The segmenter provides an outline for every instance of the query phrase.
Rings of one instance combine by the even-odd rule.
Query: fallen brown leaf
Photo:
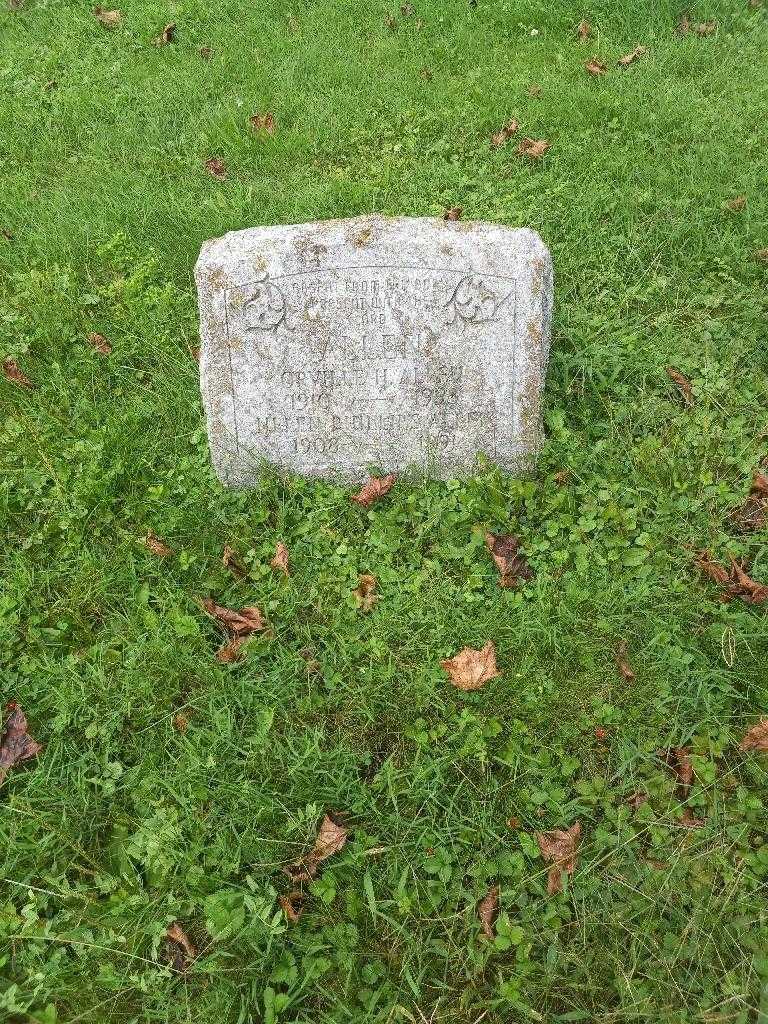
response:
[[[691,383],[681,372],[672,366],[668,366],[666,369],[667,374],[670,378],[677,386],[682,396],[685,407],[690,409],[694,403]]]
[[[693,780],[693,768],[689,748],[683,747],[676,747],[661,752],[661,756],[675,776],[678,797],[682,800],[687,799]]]
[[[708,550],[702,550],[696,557],[695,561],[700,570],[712,580],[720,585],[728,583],[729,579],[729,573],[720,563],[716,562]]]
[[[504,588],[513,588],[517,586],[520,580],[531,580],[534,574],[528,563],[525,555],[520,549],[521,542],[519,537],[512,535],[495,535],[486,531],[485,538],[485,543],[492,556],[500,574],[499,585]]]
[[[377,580],[375,576],[370,574],[359,574],[358,586],[353,592],[358,606],[361,612],[366,613],[370,612],[380,598],[376,592]]]
[[[397,20],[391,15],[389,14],[385,16],[384,21],[385,26],[392,32],[396,31],[397,25]]]
[[[690,19],[688,14],[684,14],[680,19],[676,27],[677,31],[681,34],[685,35],[689,32],[691,28],[691,24]]]
[[[414,24],[415,29],[418,31],[422,30],[425,24],[425,20],[421,18],[417,18]]]
[[[593,57],[586,61],[584,65],[585,68],[588,73],[593,76],[601,76],[607,72],[607,68],[605,64],[596,57]]]
[[[626,803],[631,809],[636,810],[648,801],[648,794],[638,791],[627,798]]]
[[[759,262],[768,264],[768,248],[764,248],[756,251],[755,254],[755,259]]]
[[[95,351],[103,355],[109,355],[112,351],[112,347],[105,337],[105,336],[97,332],[91,332],[88,336],[88,342]]]
[[[539,98],[542,94],[542,87],[537,84],[531,84],[527,89],[527,95],[532,98]]]
[[[161,34],[153,39],[153,44],[157,46],[165,46],[175,41],[176,33],[176,23],[168,23],[164,28]]]
[[[173,554],[172,549],[168,546],[150,529],[142,540],[142,544],[152,553],[159,557],[166,557]]]
[[[727,207],[734,212],[740,212],[747,206],[747,198],[743,195],[739,195],[727,201]]]
[[[547,891],[551,895],[562,890],[562,873],[572,874],[576,868],[578,853],[578,846],[581,834],[581,823],[577,821],[566,830],[555,830],[537,833],[536,838],[542,855],[545,861],[551,863],[548,876]]]
[[[187,732],[189,725],[189,717],[182,712],[178,712],[172,719],[173,728],[182,735]]]
[[[287,21],[286,25],[287,29],[290,34],[297,34],[300,30],[300,23],[294,16],[290,15],[287,17]]]
[[[3,374],[7,380],[27,389],[33,389],[34,385],[30,379],[20,368],[16,360],[10,357],[6,357],[3,361],[2,366]]]
[[[498,148],[505,144],[519,129],[519,124],[517,120],[513,118],[498,131],[491,136],[491,144],[494,148]]]
[[[526,156],[531,159],[540,159],[550,149],[550,143],[544,139],[536,140],[529,138],[523,138],[520,143],[516,151],[518,155]]]
[[[307,674],[312,675],[318,674],[321,670],[321,665],[314,654],[317,653],[310,648],[303,648],[298,651],[299,656],[305,661]]]
[[[761,604],[768,601],[768,587],[752,579],[745,571],[742,564],[730,555],[731,567],[731,580],[729,584],[729,591],[735,597],[739,597],[747,603],[756,604]]]
[[[495,925],[499,910],[499,885],[494,885],[489,890],[487,894],[479,903],[477,909],[478,917],[482,927],[482,932],[484,936],[490,940],[494,939],[496,934]]]
[[[200,362],[200,356],[201,350],[199,346],[190,348],[190,353],[194,361],[198,363]]]
[[[120,23],[122,16],[120,10],[105,10],[100,6],[96,6],[93,12],[95,17],[104,28],[114,28]]]
[[[314,846],[310,853],[283,868],[283,872],[296,882],[303,882],[310,881],[316,877],[320,863],[343,848],[347,840],[349,832],[346,827],[332,818],[329,814],[324,814]]]
[[[9,11],[14,12],[20,11],[24,4],[25,0],[7,0],[7,4]]]
[[[211,157],[205,161],[204,165],[206,170],[219,181],[224,181],[227,175],[226,165],[223,159],[219,157]]]
[[[635,674],[627,660],[627,644],[623,642],[619,644],[616,653],[616,662],[620,675],[627,681],[631,681],[635,679]]]
[[[266,629],[266,622],[259,608],[255,606],[247,606],[238,611],[218,605],[209,597],[200,602],[204,610],[218,621],[227,631],[229,638],[217,653],[217,661],[225,664],[239,661],[241,654],[241,648],[249,636],[255,632]]]
[[[553,479],[558,486],[562,486],[567,483],[571,475],[571,469],[564,469],[555,473]]]
[[[7,706],[9,713],[0,742],[0,786],[4,782],[10,768],[23,761],[37,756],[43,748],[42,744],[34,740],[28,732],[28,722],[20,705],[12,701]]]
[[[207,60],[211,59],[212,55],[212,48],[209,46],[203,46],[198,51],[201,58]]]
[[[440,661],[441,666],[448,674],[453,685],[464,691],[471,691],[479,689],[488,681],[501,675],[497,668],[496,661],[496,652],[494,643],[490,641],[480,650],[469,648],[465,648],[452,658]]]
[[[232,572],[235,577],[241,579],[248,575],[247,569],[239,559],[235,550],[229,545],[225,545],[222,554],[222,564]]]
[[[463,208],[459,206],[453,206],[445,209],[443,213],[443,220],[450,221],[457,221],[461,219]]]
[[[278,900],[279,904],[283,911],[287,921],[290,923],[297,923],[300,918],[304,908],[304,894],[300,889],[296,889],[285,895],[279,896]]]
[[[254,131],[259,131],[264,132],[270,135],[274,135],[276,130],[276,122],[273,114],[269,112],[263,114],[259,113],[252,114],[249,118],[249,124]]]
[[[408,17],[414,14],[414,5],[410,2],[406,2],[401,5],[400,9],[401,13],[404,17]]]
[[[270,562],[270,566],[275,570],[281,572],[288,577],[290,571],[289,554],[287,546],[281,541],[277,543],[274,556]]]
[[[576,27],[576,34],[581,41],[584,41],[592,35],[592,29],[590,24],[586,20],[582,20]]]
[[[647,51],[645,46],[639,45],[622,57],[618,59],[617,64],[623,67],[629,66],[631,64],[641,57],[645,55]]]
[[[365,508],[368,508],[381,497],[389,492],[396,480],[396,474],[389,474],[382,477],[371,476],[357,494],[351,496],[350,500]]]
[[[768,477],[758,469],[754,475],[749,495],[744,502],[730,513],[730,518],[735,528],[740,532],[749,532],[764,529],[768,524]]]
[[[174,970],[184,973],[198,956],[198,952],[195,946],[188,937],[177,920],[169,926],[166,932],[166,949],[169,961]]]
[[[708,36],[712,35],[716,32],[718,25],[716,21],[708,21],[706,22],[698,23],[693,26],[693,31],[700,36]]]
[[[0,234],[5,240],[9,241],[13,241],[15,236],[13,232],[6,228],[0,228]],[[768,250],[765,251],[768,253]]]
[[[756,750],[754,751],[764,752],[768,751],[768,718],[764,718],[748,729],[739,745],[739,749],[743,751]]]
[[[427,67],[421,67],[419,74],[422,79],[426,81],[432,81],[433,77],[432,71]]]

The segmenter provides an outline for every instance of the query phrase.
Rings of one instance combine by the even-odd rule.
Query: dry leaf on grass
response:
[[[185,972],[198,955],[198,951],[177,920],[169,926],[166,932],[166,951],[168,959],[173,969],[179,972]]]
[[[152,43],[156,46],[165,46],[175,41],[176,31],[176,23],[168,23],[164,28],[161,34],[153,39]]]
[[[276,544],[275,554],[270,562],[270,566],[275,570],[281,572],[288,577],[290,571],[289,554],[287,546],[281,541]]]
[[[741,532],[750,532],[760,530],[768,526],[768,477],[758,470],[754,475],[749,495],[744,502],[730,513],[730,518],[735,529]]]
[[[616,653],[616,662],[620,675],[627,681],[631,681],[635,679],[635,674],[628,662],[627,657],[627,644],[623,642],[619,644]]]
[[[519,129],[519,124],[517,120],[513,118],[498,131],[491,136],[491,144],[494,148],[498,148],[505,144]]]
[[[527,137],[522,139],[516,151],[517,154],[533,159],[540,159],[550,149],[550,143],[544,139],[537,140]]]
[[[626,67],[633,63],[638,59],[646,54],[647,51],[645,46],[639,45],[622,57],[618,59],[617,63],[619,66]]]
[[[394,32],[397,27],[397,20],[391,15],[389,14],[385,16],[384,21],[385,26],[391,31]]]
[[[584,41],[592,35],[592,29],[590,24],[586,20],[582,20],[576,27],[576,36],[582,41]]]
[[[577,821],[566,830],[555,830],[537,833],[536,838],[542,855],[545,861],[551,864],[548,875],[547,890],[550,895],[562,891],[562,873],[572,874],[576,868],[578,853],[578,846],[581,834],[581,823]]]
[[[596,57],[593,57],[586,61],[584,65],[585,68],[588,73],[593,76],[601,76],[607,72],[607,68],[605,64]]]
[[[95,351],[103,355],[109,355],[112,351],[112,347],[105,337],[105,336],[97,332],[91,332],[88,336],[88,342]]]
[[[541,97],[543,91],[541,86],[537,84],[531,84],[527,89],[527,95],[532,98],[537,98]]]
[[[273,114],[269,112],[265,113],[255,113],[249,117],[249,124],[254,131],[263,132],[270,135],[274,135],[276,130],[276,122]]]
[[[763,263],[768,264],[768,248],[764,248],[756,251],[754,257],[757,261]]]
[[[485,536],[485,542],[500,573],[499,585],[504,588],[512,588],[517,586],[519,581],[532,579],[534,574],[528,563],[525,555],[520,549],[520,538],[513,535],[497,535],[487,532]]]
[[[448,221],[457,221],[461,219],[463,208],[459,206],[453,206],[445,209],[442,216],[443,220]]]
[[[241,579],[248,575],[247,569],[239,559],[235,550],[229,545],[225,545],[223,549],[222,558],[222,564],[231,571],[236,578]]]
[[[280,906],[284,913],[286,920],[290,923],[297,923],[300,918],[304,908],[304,893],[299,889],[294,889],[286,895],[279,896],[278,901]]]
[[[755,581],[749,576],[740,562],[730,555],[731,569],[727,570],[713,558],[709,551],[703,550],[696,556],[696,563],[703,573],[723,588],[721,592],[720,600],[727,602],[735,598],[739,598],[750,604],[761,604],[768,601],[768,586]]]
[[[259,608],[255,606],[247,606],[238,611],[218,605],[209,597],[200,602],[204,610],[218,621],[227,631],[229,638],[217,653],[217,661],[226,664],[238,661],[241,655],[241,648],[247,638],[255,632],[265,630],[267,624]]]
[[[688,34],[691,28],[691,24],[690,19],[688,14],[684,14],[680,19],[675,29],[682,35]]]
[[[361,612],[366,613],[370,612],[379,599],[379,595],[376,592],[377,580],[375,576],[370,574],[360,574],[357,588],[353,590],[354,597]]]
[[[30,379],[20,368],[16,360],[10,357],[6,357],[3,361],[2,366],[3,374],[7,380],[20,386],[27,389],[33,389],[34,385]]]
[[[140,542],[152,553],[159,557],[166,557],[173,554],[172,549],[168,546],[150,529],[144,538]]]
[[[41,744],[34,740],[28,732],[28,723],[21,706],[14,702],[9,702],[7,706],[9,713],[0,742],[0,786],[4,781],[11,767],[23,761],[37,756],[43,748]]]
[[[368,508],[381,497],[389,492],[396,480],[396,474],[389,474],[382,477],[371,476],[357,494],[351,496],[350,500],[358,504],[364,508]]]
[[[426,81],[432,81],[433,77],[432,71],[427,67],[422,67],[419,72],[421,78]]]
[[[694,32],[700,36],[709,36],[715,34],[718,24],[716,21],[708,21],[706,22],[698,23],[692,26]]]
[[[178,712],[173,718],[172,721],[173,728],[179,733],[183,735],[187,732],[189,725],[189,717],[182,712]]]
[[[496,933],[495,928],[495,924],[499,911],[499,885],[494,885],[489,890],[487,894],[478,904],[477,911],[479,920],[482,927],[482,932],[485,937],[491,940],[495,938]]]
[[[732,596],[740,598],[749,604],[761,604],[768,601],[768,587],[752,579],[744,569],[743,565],[730,555],[731,567],[731,577],[728,589]]]
[[[768,718],[764,718],[748,729],[739,745],[739,749],[743,751],[756,750],[754,751],[764,752],[768,751]]]
[[[667,366],[666,372],[670,379],[675,383],[679,390],[686,408],[691,408],[694,403],[691,382],[678,370],[671,366]]]
[[[308,882],[316,877],[320,863],[343,848],[350,833],[346,827],[332,818],[329,814],[324,814],[314,846],[310,853],[283,868],[283,872],[289,876],[294,882]]]
[[[210,46],[203,46],[198,51],[201,58],[207,60],[211,59],[212,55],[212,50]]]
[[[93,12],[95,17],[104,28],[115,28],[120,22],[122,16],[120,10],[105,10],[100,6],[96,6]]]
[[[494,643],[490,640],[481,650],[465,648],[452,658],[440,661],[441,667],[449,674],[451,684],[464,691],[471,691],[479,689],[488,681],[501,675],[497,668],[496,661],[496,652]]]
[[[211,157],[205,161],[204,165],[206,170],[219,181],[225,180],[227,173],[225,161],[219,157]]]
[[[630,809],[636,810],[648,801],[648,795],[640,791],[637,791],[625,800]]]
[[[400,9],[402,16],[407,17],[414,15],[414,5],[410,2],[406,2],[401,5]]]
[[[746,208],[747,202],[747,198],[743,195],[739,195],[727,201],[726,205],[732,212],[739,212]]]
[[[678,797],[682,800],[687,799],[693,780],[693,768],[689,748],[679,747],[659,752],[675,776]]]
[[[13,232],[6,228],[0,228],[0,234],[5,240],[9,241],[13,241],[15,236]],[[768,253],[768,250],[765,251]]]

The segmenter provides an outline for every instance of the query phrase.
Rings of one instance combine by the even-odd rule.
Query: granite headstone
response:
[[[359,482],[372,469],[385,473],[415,468],[443,479],[473,472],[479,452],[513,473],[531,467],[541,440],[541,398],[548,357],[553,284],[550,254],[535,231],[482,223],[371,215],[351,219],[241,230],[204,243],[196,268],[201,324],[200,375],[212,460],[222,483],[235,487],[254,486],[264,463],[305,475]]]

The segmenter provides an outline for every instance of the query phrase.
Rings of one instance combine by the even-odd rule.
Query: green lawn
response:
[[[754,578],[768,584],[767,529],[739,532],[734,517],[768,448],[767,213],[768,7],[717,0],[690,8],[691,31],[675,31],[684,3],[414,0],[414,14],[375,0],[123,1],[119,25],[105,29],[85,1],[32,0],[0,14],[0,357],[15,359],[35,388],[0,380],[3,538],[1,699],[21,702],[43,753],[11,769],[0,793],[0,1019],[15,1024],[166,1022],[176,1024],[620,1022],[765,1022],[768,1018],[766,754],[739,750],[742,735],[768,708],[766,606],[728,602],[694,564],[698,550],[742,559]],[[468,218],[535,227],[550,247],[557,273],[553,349],[545,396],[547,442],[534,477],[516,481],[487,466],[465,481],[415,486],[403,480],[367,512],[330,484],[270,478],[254,493],[224,493],[211,473],[192,351],[199,342],[191,270],[202,241],[234,228],[368,213],[436,215],[457,204]],[[299,923],[287,922],[279,902],[294,886],[280,868],[309,851],[326,811],[340,816],[351,836],[308,884]],[[206,596],[232,608],[258,604],[269,622],[237,664],[216,662],[222,632],[198,604]],[[582,824],[578,866],[560,894],[549,895],[537,831]],[[494,640],[501,675],[473,694],[452,688],[439,661]],[[484,531],[518,534],[536,576],[519,590],[500,589]],[[552,143],[543,160],[527,160],[488,139],[514,116],[523,135]],[[496,939],[482,937],[476,904],[495,883],[501,887]],[[361,572],[377,576],[381,601],[364,615],[351,595]],[[662,752],[690,748],[694,783],[680,787]],[[170,957],[164,933],[178,920],[200,955]],[[690,409],[665,371],[671,364],[693,382]],[[288,578],[269,567],[279,540],[291,551]],[[250,130],[250,114],[273,112],[275,136]],[[249,571],[240,579],[221,563],[228,544]],[[150,529],[173,550],[161,558],[140,543]],[[640,43],[648,52],[625,69],[615,61]],[[624,679],[615,661],[622,643],[636,678]],[[166,47],[151,42],[172,21],[178,34]],[[107,337],[112,354],[94,352],[90,332]],[[593,78],[583,64],[595,55],[609,70]],[[204,168],[212,157],[227,165],[223,182]],[[582,43],[574,28],[584,17],[594,33]]]

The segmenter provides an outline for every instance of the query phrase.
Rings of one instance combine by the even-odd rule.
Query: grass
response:
[[[768,90],[766,9],[723,0],[690,9],[692,21],[717,20],[714,36],[675,33],[681,7],[657,3],[418,2],[411,17],[384,3],[123,3],[120,26],[104,30],[86,4],[32,0],[0,15],[0,228],[0,346],[37,384],[31,392],[2,381],[2,697],[21,701],[45,752],[10,774],[1,792],[0,1015],[12,1024],[96,1022],[462,1022],[553,1021],[758,1022],[768,1016],[766,758],[737,750],[743,731],[765,711],[768,631],[761,607],[722,602],[692,564],[699,548],[745,558],[755,579],[768,581],[766,533],[737,534],[730,519],[766,449],[766,266],[753,256],[768,245],[764,124]],[[534,478],[515,481],[490,468],[463,482],[396,487],[367,513],[334,485],[268,478],[252,493],[223,493],[210,470],[193,358],[197,327],[191,268],[202,241],[234,228],[377,212],[434,215],[460,204],[466,217],[535,227],[551,247],[557,276],[553,350],[546,391],[547,444]],[[287,925],[277,901],[291,887],[279,868],[310,848],[324,811],[342,812],[354,835],[311,886],[302,920]],[[257,602],[272,624],[236,666],[215,662],[220,633],[196,602],[207,594],[231,608]],[[534,833],[580,819],[584,833],[578,868],[561,895],[550,896]],[[502,675],[473,695],[449,687],[439,660],[494,639]],[[483,542],[483,530],[519,533],[536,576],[522,591],[503,591]],[[489,146],[488,137],[511,117],[552,148],[536,165]],[[673,776],[657,751],[690,746],[696,779],[686,801],[705,826],[687,830]],[[162,938],[178,919],[201,951],[186,973],[169,967]],[[475,905],[495,881],[502,890],[497,939],[482,939]],[[363,616],[350,595],[361,571],[377,575],[382,601]],[[695,404],[687,411],[664,371],[671,363],[692,380]],[[246,120],[255,111],[275,112],[276,136],[254,137]],[[278,539],[288,544],[294,570],[286,580],[268,567]],[[234,546],[250,575],[238,581],[220,562],[224,544]],[[150,528],[175,551],[159,559],[139,543]],[[114,352],[101,358],[86,343],[91,330],[105,334]],[[623,641],[636,679],[622,679],[613,656]],[[614,62],[640,42],[649,53],[625,70]],[[161,49],[150,42],[172,20],[178,39]],[[582,65],[595,54],[611,69],[597,80]],[[223,183],[203,168],[214,155],[227,163]],[[582,16],[595,28],[586,45],[573,32]],[[649,799],[634,812],[626,799],[640,790]]]

